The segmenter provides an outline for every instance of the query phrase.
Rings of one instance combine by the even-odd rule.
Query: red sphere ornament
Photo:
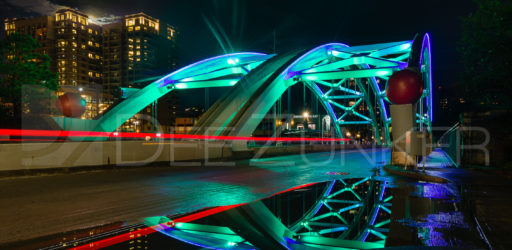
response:
[[[416,72],[412,70],[406,69],[394,73],[389,79],[387,83],[386,90],[386,95],[389,100],[394,104],[412,104],[418,101],[421,96],[423,92],[423,82],[420,75]]]
[[[56,104],[58,109],[64,116],[69,117],[78,117],[82,115],[85,111],[86,107],[86,102],[79,94],[75,93],[66,93],[60,96],[59,96]]]

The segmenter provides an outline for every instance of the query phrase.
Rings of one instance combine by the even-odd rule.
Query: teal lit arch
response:
[[[377,143],[390,144],[388,106],[389,102],[385,96],[385,84],[393,72],[409,67],[415,68],[421,72],[425,85],[424,92],[419,102],[416,116],[418,124],[430,130],[432,118],[432,80],[430,39],[427,33],[422,36],[417,35],[413,40],[368,45],[350,46],[339,43],[331,43],[322,45],[309,50],[299,50],[277,55],[268,55],[260,53],[238,53],[223,55],[203,60],[180,69],[165,76],[133,94],[107,112],[97,120],[88,120],[60,117],[53,118],[64,130],[80,130],[110,132],[114,131],[127,120],[148,105],[173,90],[199,88],[234,86],[224,98],[217,101],[202,117],[193,132],[197,134],[208,134],[242,136],[250,136],[265,114],[287,88],[298,83],[305,84],[318,98],[335,123],[335,130],[338,137],[344,136],[341,132],[342,127],[367,124],[372,131]],[[240,147],[244,148],[242,140]]]

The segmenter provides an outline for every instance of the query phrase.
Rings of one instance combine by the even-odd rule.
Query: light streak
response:
[[[295,142],[309,142],[313,141],[330,142],[349,141],[349,139],[343,138],[317,138],[295,137],[251,137],[229,136],[196,135],[182,134],[147,133],[123,132],[107,132],[85,131],[72,131],[50,130],[34,130],[12,129],[0,129],[0,136],[31,137],[77,137],[100,138],[145,138],[178,139],[203,140],[243,141],[272,141]]]

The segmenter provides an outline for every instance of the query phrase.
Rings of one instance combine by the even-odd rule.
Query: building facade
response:
[[[39,17],[27,19],[21,19],[17,18],[9,19],[5,19],[4,26],[5,24],[5,33],[7,36],[16,33],[24,35],[30,35],[40,43],[42,46],[34,51],[38,53],[46,54],[52,58],[52,62],[49,68],[54,72],[56,72],[56,64],[54,58],[56,58],[56,45],[55,22],[53,17],[49,16],[42,16],[44,17]]]
[[[157,77],[166,74],[176,68],[177,61],[176,52],[176,41],[177,33],[175,28],[151,16],[141,13],[126,15],[118,22],[101,26],[91,23],[87,14],[69,8],[56,11],[55,16],[47,16],[25,19],[5,19],[5,26],[6,36],[16,32],[34,37],[43,46],[35,52],[46,54],[52,58],[51,71],[58,73],[58,82],[61,87],[57,94],[61,94],[65,92],[75,92],[80,94],[87,102],[86,112],[82,115],[82,119],[91,119],[97,117],[120,97],[116,94],[120,87],[137,88],[142,88]],[[140,128],[148,128],[148,121],[136,117],[155,117],[156,104],[145,107],[138,116],[131,119],[140,124]]]

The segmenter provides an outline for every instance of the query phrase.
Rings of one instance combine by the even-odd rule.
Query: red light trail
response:
[[[316,138],[294,137],[251,137],[229,136],[218,136],[200,135],[178,134],[154,133],[143,133],[121,132],[106,132],[84,131],[70,131],[48,130],[34,130],[12,129],[0,129],[0,136],[32,137],[77,137],[100,138],[144,138],[179,139],[208,140],[216,140],[233,141],[237,140],[256,141],[272,141],[295,142],[308,142],[312,141],[329,142],[349,141],[349,139],[343,138]],[[19,139],[11,139],[14,140],[21,140]]]

